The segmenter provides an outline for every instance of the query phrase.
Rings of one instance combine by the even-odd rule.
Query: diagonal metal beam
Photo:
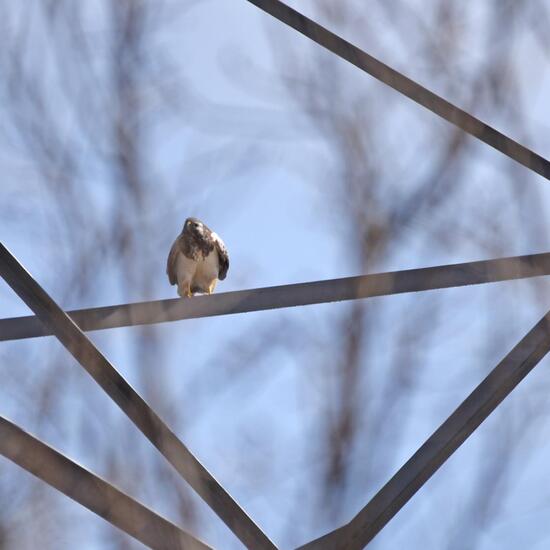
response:
[[[191,299],[172,299],[68,311],[67,313],[83,331],[95,330],[239,313],[349,300],[381,296],[511,280],[546,275],[550,275],[550,253],[536,254],[406,270],[329,280],[278,286],[223,293],[210,296],[198,296]],[[0,319],[0,341],[49,335],[53,332],[35,316]]]
[[[211,548],[99,477],[74,462],[62,454],[26,432],[0,415],[0,454],[101,517],[147,546],[156,550],[207,550]]]
[[[247,0],[264,11],[365,72],[480,140],[486,143],[512,159],[547,179],[550,179],[550,161],[534,152],[441,97],[365,52],[282,2],[278,0]]]
[[[346,525],[320,538],[305,544],[299,550],[358,550],[364,548],[439,468],[479,426],[541,360],[550,350],[550,312],[548,312],[474,390],[449,417],[355,517]]]
[[[66,348],[141,431],[243,543],[249,548],[274,550],[276,547],[217,481],[118,372],[70,318],[40,286],[9,251],[4,245],[0,243],[0,274],[17,294],[55,335]]]

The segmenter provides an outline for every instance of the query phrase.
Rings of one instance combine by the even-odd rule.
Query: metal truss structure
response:
[[[36,316],[0,319],[0,341],[54,335],[176,470],[202,498],[246,547],[256,550],[275,550],[276,546],[85,335],[85,331],[349,300],[550,275],[550,253],[496,259],[233,292],[201,297],[119,305],[64,312],[25,269],[4,245],[0,245],[0,274]],[[362,509],[347,524],[301,547],[310,550],[352,550],[364,548],[550,350],[550,312],[541,319]],[[0,453],[12,461],[150,547],[157,549],[204,549],[208,546],[4,418],[0,416]],[[395,70],[278,0],[247,0],[252,4],[404,95],[546,179],[550,179],[550,162]]]

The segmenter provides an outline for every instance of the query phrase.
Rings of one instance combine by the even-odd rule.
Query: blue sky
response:
[[[333,524],[321,523],[316,490],[323,456],[315,456],[310,444],[327,401],[331,383],[321,365],[337,357],[339,349],[330,342],[331,328],[347,314],[347,303],[172,323],[158,329],[166,353],[162,364],[136,365],[135,329],[118,329],[91,334],[92,339],[138,391],[146,391],[140,368],[160,369],[173,382],[153,404],[166,415],[171,407],[182,407],[191,418],[177,428],[178,434],[272,538],[286,549],[320,535],[352,516],[549,308],[546,300],[531,301],[532,282],[512,282],[493,285],[371,300],[373,309],[380,312],[378,335],[368,352],[369,363],[385,369],[397,337],[396,321],[437,310],[426,336],[422,378],[408,400],[392,411],[391,427],[407,423],[404,435],[391,430],[374,443],[394,450],[367,471],[360,459],[369,453],[358,443],[353,470],[356,485]],[[176,296],[164,274],[167,250],[188,214],[200,217],[223,237],[232,256],[229,277],[217,287],[218,292],[359,274],[356,256],[348,249],[350,226],[329,191],[338,184],[337,164],[326,141],[284,89],[273,47],[290,47],[308,63],[315,46],[245,2],[221,2],[207,1],[189,10],[161,39],[186,77],[186,121],[175,120],[157,129],[154,163],[163,187],[158,193],[151,192],[147,210],[154,233],[143,235],[143,252],[154,267],[149,296],[120,282],[116,264],[89,267],[98,270],[96,295],[99,303],[61,303],[66,309]],[[461,230],[468,225],[482,232],[500,231],[501,256],[549,250],[547,234],[521,238],[522,223],[501,224],[510,183],[502,174],[517,171],[516,183],[526,186],[526,205],[537,204],[545,214],[550,200],[548,182],[508,163],[500,154],[471,139],[468,146],[473,158],[455,207],[428,214],[408,228],[394,254],[368,271],[400,269],[486,258],[487,252]],[[548,385],[546,359],[377,538],[373,548],[439,548],[441,532],[427,528],[462,510],[471,480],[485,462],[486,438],[506,433],[527,403],[540,400]],[[409,183],[407,166],[428,171],[435,142],[448,131],[445,122],[433,122],[435,116],[342,62],[337,68],[341,88],[370,94],[381,108],[387,107],[387,121],[379,127],[380,139],[391,151],[401,148],[404,158],[392,158],[396,176],[388,182],[398,201]],[[545,477],[550,426],[542,419],[522,442],[530,449],[527,470],[514,461],[512,487],[498,517],[479,548],[544,548],[550,496],[538,486]],[[468,95],[468,68],[483,60],[481,38],[472,33],[456,63],[431,82],[415,44],[421,40],[412,31],[408,48],[390,32],[378,30],[388,25],[377,9],[366,33],[353,28],[332,28],[366,50],[458,104]],[[483,101],[473,107],[475,115],[543,154],[549,150],[548,113],[548,62],[526,30],[513,48],[524,72],[523,101],[499,113],[485,111]],[[40,227],[60,214],[46,196],[39,212],[19,206],[20,218],[0,220],[3,240],[30,271],[56,298],[64,287],[53,258],[67,254],[62,242],[57,249],[40,234]],[[103,459],[84,445],[78,431],[83,416],[92,426],[103,413],[115,445],[120,428],[129,423],[90,380],[80,386],[95,394],[91,410],[87,394],[73,397],[65,413],[80,420],[42,429],[44,438],[94,471],[107,476]],[[21,352],[25,377],[40,368],[40,358],[63,353],[59,345],[45,339],[4,345],[1,368],[11,368]],[[11,387],[0,395],[1,411],[31,431],[40,409]],[[109,196],[100,172],[87,181],[100,226],[109,213]],[[210,516],[200,535],[219,549],[240,547],[209,511]],[[446,244],[426,242],[424,228],[440,217],[462,237]],[[236,360],[255,337],[268,340],[271,329],[282,335],[252,364]],[[29,313],[2,281],[0,291],[3,317]],[[148,487],[144,498],[159,511],[173,518],[174,512],[154,488]],[[40,187],[23,180],[2,189],[3,200],[16,195],[18,185],[40,194]],[[76,505],[66,505],[94,534],[96,527]],[[81,535],[78,547],[103,548],[102,540]],[[373,368],[366,384],[383,385],[385,372]],[[519,109],[526,123],[520,136],[510,112]],[[72,361],[65,368],[65,375],[86,378]],[[315,14],[314,2],[291,2],[306,13]],[[423,11],[425,33],[436,32],[427,9]],[[160,460],[146,442],[140,449],[156,465]],[[303,328],[317,345],[303,343]],[[540,284],[540,296],[546,297],[547,285]],[[496,230],[486,220],[498,220]],[[483,12],[468,15],[482,20]]]

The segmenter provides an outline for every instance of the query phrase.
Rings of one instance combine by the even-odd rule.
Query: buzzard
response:
[[[217,280],[225,279],[229,266],[229,257],[225,245],[219,236],[208,228],[205,224],[196,218],[186,218],[182,231],[173,244],[168,255],[166,272],[171,285],[177,284],[177,290],[180,297],[191,297],[194,293],[201,292],[211,294],[214,290]]]

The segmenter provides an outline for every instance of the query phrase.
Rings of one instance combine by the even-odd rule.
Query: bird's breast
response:
[[[219,269],[219,264],[218,255],[215,249],[205,256],[201,255],[197,263],[194,280],[197,285],[206,288],[218,277]]]

